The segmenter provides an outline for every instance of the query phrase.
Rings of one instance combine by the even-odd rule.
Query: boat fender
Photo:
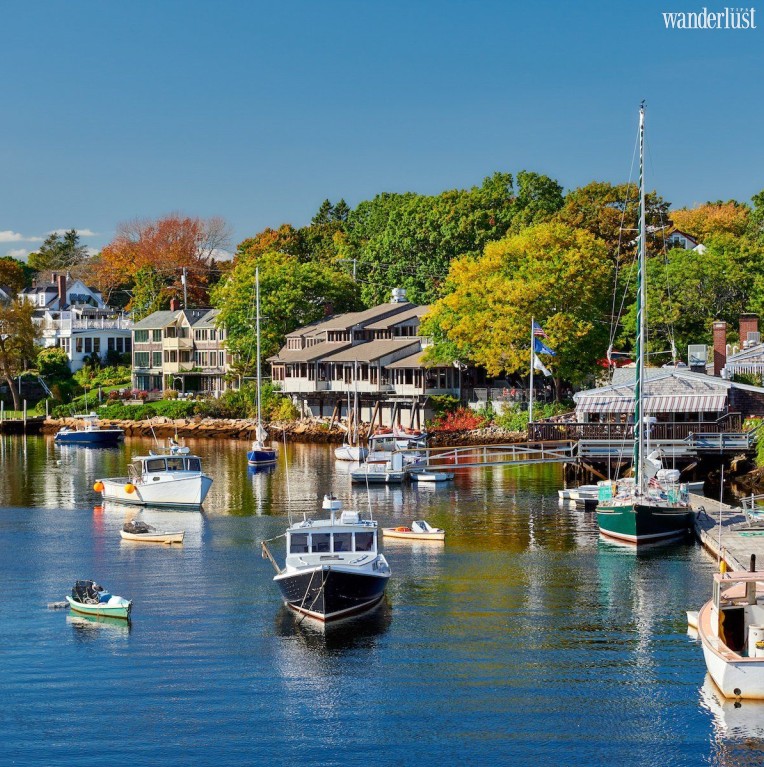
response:
[[[131,494],[135,492],[135,486],[131,483],[127,483],[124,487],[124,489],[126,493]]]
[[[93,486],[93,490],[98,493],[103,492],[104,488],[104,485],[100,480],[95,482]]]

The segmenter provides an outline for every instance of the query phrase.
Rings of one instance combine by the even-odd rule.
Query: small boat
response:
[[[121,538],[125,540],[169,544],[178,543],[182,543],[184,538],[184,531],[177,531],[173,532],[165,531],[161,531],[141,521],[135,520],[126,523],[120,531]]]
[[[371,517],[363,519],[359,511],[342,511],[341,503],[331,495],[326,495],[321,508],[329,513],[328,518],[311,520],[305,514],[300,522],[290,523],[286,533],[286,556],[284,569],[280,568],[268,549],[266,540],[262,543],[263,555],[270,560],[277,572],[273,580],[280,588],[285,605],[294,612],[324,622],[333,621],[372,609],[382,600],[390,575],[390,567],[378,547],[378,525]]]
[[[256,324],[256,349],[257,365],[256,388],[257,418],[255,432],[255,438],[250,449],[247,453],[247,460],[248,466],[263,467],[276,465],[276,451],[264,445],[267,438],[267,433],[262,425],[261,390],[261,377],[260,308],[259,273],[259,268],[255,269]]]
[[[698,631],[708,672],[716,685],[725,697],[764,700],[764,571],[751,571],[724,572],[713,574],[713,597],[700,609],[698,617]]]
[[[403,482],[407,475],[404,465],[404,456],[399,452],[393,452],[389,459],[382,461],[373,461],[368,460],[350,473],[352,482],[371,484],[399,484]]]
[[[212,478],[202,472],[200,457],[190,454],[189,448],[181,446],[174,440],[170,440],[169,445],[163,452],[150,451],[149,456],[136,456],[128,467],[128,476],[124,477],[97,479],[92,489],[102,494],[104,500],[135,505],[171,507],[201,507],[213,482]]]
[[[54,437],[54,441],[58,444],[66,444],[96,446],[111,446],[115,445],[124,438],[124,430],[118,427],[106,428],[100,428],[96,413],[92,412],[89,414],[77,415],[73,418],[82,421],[82,428],[61,427]]]
[[[418,540],[445,541],[445,530],[438,528],[432,526],[424,520],[412,522],[411,527],[401,526],[393,528],[383,528],[383,535],[387,538]]]
[[[72,610],[86,615],[119,618],[128,620],[133,602],[105,591],[102,586],[91,580],[81,580],[76,582],[72,590],[71,596],[67,595],[66,598]]]
[[[359,445],[352,445],[344,442],[342,446],[335,448],[335,458],[338,460],[353,462],[359,462],[365,460],[368,455],[368,449]]]
[[[438,483],[452,481],[455,475],[451,472],[425,471],[416,471],[411,473],[412,480],[422,483]]]
[[[558,496],[559,500],[568,501],[597,501],[599,489],[598,485],[584,485],[577,487],[558,490]]]
[[[369,454],[369,450],[361,445],[359,436],[358,425],[360,419],[359,410],[357,382],[358,376],[357,362],[355,363],[354,370],[354,387],[353,410],[350,409],[350,399],[348,393],[348,425],[346,437],[342,446],[335,448],[335,459],[341,461],[360,462],[366,460]]]

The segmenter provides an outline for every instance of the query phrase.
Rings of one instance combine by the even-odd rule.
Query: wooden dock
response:
[[[425,471],[451,471],[455,469],[506,466],[516,466],[546,463],[571,463],[576,461],[575,443],[567,440],[549,442],[513,443],[501,445],[485,445],[444,448],[423,448],[409,451],[405,450],[399,452],[415,455],[426,455]],[[420,464],[410,469],[420,470],[424,467]]]
[[[695,532],[699,540],[715,557],[719,557],[721,531],[721,555],[731,570],[749,570],[750,554],[755,554],[760,567],[764,562],[764,529],[747,528],[745,512],[742,507],[734,507],[713,499],[694,494],[690,496],[692,506],[697,512],[695,523]]]

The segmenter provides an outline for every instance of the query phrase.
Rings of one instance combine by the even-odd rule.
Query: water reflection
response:
[[[75,639],[81,642],[88,642],[97,641],[103,638],[112,639],[128,639],[131,627],[131,621],[108,616],[92,616],[70,613],[66,618],[66,622],[72,626]]]

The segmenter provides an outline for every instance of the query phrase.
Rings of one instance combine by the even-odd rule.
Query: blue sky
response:
[[[241,2],[237,0],[23,2],[11,0],[0,7],[0,91],[4,107],[0,128],[0,254],[27,252],[50,230],[78,228],[88,246],[99,248],[110,240],[119,221],[177,211],[203,217],[223,215],[233,230],[232,245],[270,225],[307,223],[323,199],[344,197],[351,206],[382,191],[438,192],[448,188],[470,187],[494,171],[534,170],[554,176],[568,189],[595,180],[625,181],[630,169],[639,100],[648,99],[648,183],[676,205],[729,197],[745,200],[764,187],[764,79],[764,5],[755,30],[665,30],[662,11],[714,9],[713,0],[577,2],[323,1]]]

